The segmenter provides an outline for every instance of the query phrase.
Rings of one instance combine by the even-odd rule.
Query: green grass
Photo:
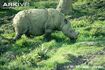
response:
[[[11,42],[5,38],[11,38],[15,36],[15,31],[14,33],[13,28],[11,25],[11,20],[7,20],[8,22],[9,23],[4,22],[1,24],[0,25],[0,70],[69,70],[70,68],[74,68],[74,70],[105,70],[105,19],[104,21],[105,15],[104,17],[105,12],[105,8],[101,7],[99,8],[95,8],[100,5],[98,3],[97,6],[94,2],[94,1],[88,0],[81,1],[83,0],[77,0],[77,1],[73,3],[73,10],[70,21],[72,25],[73,28],[80,33],[79,35],[76,43],[71,43],[71,41],[61,32],[56,32],[52,33],[52,40],[48,42],[46,42],[43,40],[43,36],[44,35],[35,37],[32,39],[28,39],[24,34],[21,39],[17,40],[15,43]],[[56,1],[52,1],[50,4],[48,1],[44,1],[35,3],[36,5],[32,4],[34,5],[30,7],[17,7],[13,9],[7,10],[1,10],[0,12],[0,16],[1,18],[5,18],[5,16],[11,16],[17,13],[18,11],[26,9],[35,8],[47,8],[51,7],[55,8],[57,3]],[[90,3],[90,5],[89,5],[86,3]],[[90,6],[91,4],[91,8]]]

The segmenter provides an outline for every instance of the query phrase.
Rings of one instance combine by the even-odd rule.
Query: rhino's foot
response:
[[[14,38],[10,39],[15,42],[16,40],[20,39],[22,35],[21,34],[17,34]]]

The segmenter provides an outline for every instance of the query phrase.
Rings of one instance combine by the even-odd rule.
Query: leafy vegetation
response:
[[[70,21],[71,23],[73,28],[80,33],[78,37],[78,39],[76,43],[71,43],[68,38],[64,36],[62,32],[56,32],[52,34],[52,40],[48,42],[46,42],[43,40],[43,36],[44,35],[35,37],[32,39],[27,38],[24,34],[21,39],[17,40],[16,43],[11,42],[7,39],[5,38],[11,38],[15,36],[15,33],[12,26],[12,22],[11,17],[17,13],[18,11],[31,8],[51,8],[49,7],[55,8],[57,4],[56,0],[51,2],[47,1],[38,1],[33,4],[33,6],[27,7],[17,7],[13,9],[5,10],[1,10],[0,8],[0,70],[69,70],[73,68],[75,70],[105,70],[105,14],[105,9],[103,5],[105,4],[105,1],[103,0],[75,0],[77,1],[73,2],[73,11],[71,15],[67,15],[72,17],[70,17]]]

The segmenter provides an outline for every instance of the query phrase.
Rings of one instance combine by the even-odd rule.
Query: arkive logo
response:
[[[21,7],[25,6],[29,6],[31,4],[28,2],[4,2],[0,4],[0,8],[4,8],[9,7],[7,8],[11,7],[9,8],[13,7],[16,7],[23,6]]]

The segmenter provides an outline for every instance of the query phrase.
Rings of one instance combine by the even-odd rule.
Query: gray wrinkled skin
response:
[[[31,10],[27,10],[21,11],[15,15],[15,17],[13,19],[13,26],[15,30],[16,34],[16,36],[12,39],[16,41],[18,39],[22,37],[20,36],[24,34],[28,37],[35,36],[37,36],[45,34],[45,37],[50,38],[51,33],[56,30],[60,30],[61,31],[68,37],[72,39],[76,39],[78,34],[79,33],[77,33],[72,29],[70,24],[69,23],[65,18],[63,14],[59,12],[55,9],[29,9]]]

